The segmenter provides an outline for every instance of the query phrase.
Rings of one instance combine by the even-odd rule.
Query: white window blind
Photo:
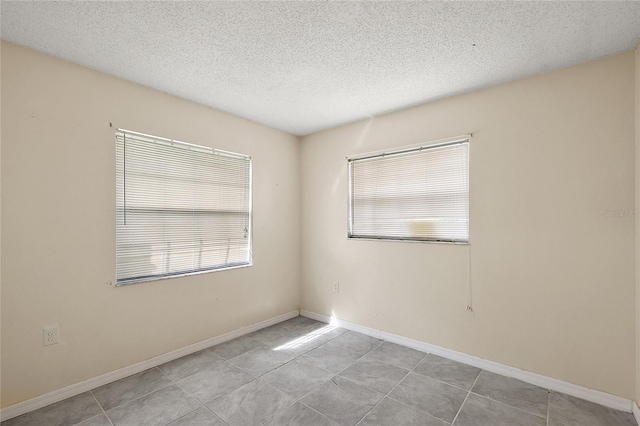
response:
[[[116,260],[118,285],[247,265],[251,265],[251,159],[247,156],[118,129],[116,134]]]
[[[428,241],[468,242],[469,194],[469,171],[468,139],[453,142],[370,155],[349,159],[349,238],[357,238]]]

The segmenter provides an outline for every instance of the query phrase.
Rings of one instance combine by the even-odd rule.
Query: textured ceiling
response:
[[[300,136],[370,116],[563,67],[634,48],[640,39],[640,2],[253,2],[49,2],[1,1],[1,38],[131,81],[260,122]]]

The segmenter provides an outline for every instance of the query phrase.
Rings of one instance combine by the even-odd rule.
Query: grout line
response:
[[[221,362],[213,362],[208,366],[202,370],[179,380],[183,380],[209,368],[214,365],[222,363],[226,363],[230,366],[238,369],[246,373],[252,377],[252,380],[214,399],[215,400],[219,399],[252,381],[257,380],[261,380],[261,377],[268,373],[286,365],[298,359],[305,354],[314,350],[339,337],[350,331],[345,329],[345,332],[340,334],[325,341],[316,347],[308,351],[295,356],[290,360],[285,363],[266,372],[257,377],[247,370],[238,366],[231,362],[232,359],[237,357],[227,359],[214,352],[213,353],[221,359]],[[170,380],[170,384],[168,384],[159,388],[139,396],[116,406],[112,407],[112,409],[123,406],[158,391],[174,385],[186,393],[197,401],[199,405],[210,413],[216,418],[220,420],[223,424],[228,425],[224,421],[206,406],[203,402],[190,392],[186,390],[175,380],[168,375],[157,366],[156,366],[143,371],[147,371],[152,369],[156,369],[160,372],[162,376],[166,377]],[[91,390],[90,392],[111,424],[113,426],[111,420],[104,409],[97,400],[97,399]],[[386,341],[379,339],[381,343],[362,356],[363,357],[380,346]],[[251,338],[273,350],[269,345],[254,337]],[[192,411],[177,419],[173,420],[173,422],[192,413],[198,409]],[[265,349],[263,348],[255,348],[243,353],[247,353],[259,349]],[[294,402],[291,406],[300,401],[294,398]],[[205,349],[210,349],[218,345],[214,345]],[[331,372],[327,371],[332,374],[332,377],[338,375]],[[265,382],[264,383],[272,387],[269,383]],[[315,411],[312,407],[307,407]],[[326,417],[323,413],[318,413]],[[338,329],[343,327],[334,327]],[[308,329],[314,325],[310,325]],[[312,393],[314,389],[308,393]],[[243,355],[241,353],[237,356]],[[274,387],[276,389],[281,392],[280,390]],[[184,358],[182,357],[177,359]],[[231,341],[236,339],[232,339]]]
[[[213,352],[210,353],[220,359],[213,360],[207,366],[198,371],[194,373],[189,374],[177,380],[175,380],[172,378],[162,370],[159,367],[165,364],[161,364],[160,366],[154,367],[159,369],[165,376],[177,384],[178,381],[181,381],[193,376],[214,366],[222,363],[227,361],[226,359],[218,355]],[[172,361],[173,362],[189,356],[194,354],[190,354]],[[204,350],[209,350],[208,348]]]
[[[313,365],[314,367],[327,372],[331,374],[331,379],[337,376],[356,362],[357,362],[368,354],[384,344],[385,340],[377,339],[382,341],[377,345],[368,351],[355,361],[337,373],[324,369],[324,368]],[[311,409],[326,418],[330,418],[327,416],[310,406],[301,402],[302,399],[316,390],[321,386],[327,382],[315,387],[301,397],[295,401]],[[347,331],[324,342],[317,347],[295,357],[290,363],[300,358],[305,354],[321,347],[333,340],[345,334],[351,330],[347,330]],[[342,377],[340,378],[356,383],[352,381]],[[341,328],[340,326],[335,328]],[[362,334],[361,332],[357,334]],[[370,335],[366,337],[371,337]]]
[[[471,393],[471,391],[475,385],[477,381],[480,376],[481,370],[477,375],[473,383],[469,389],[467,394],[452,421],[451,424],[453,426],[459,415],[462,410],[463,407]]]
[[[281,365],[278,366],[268,371],[257,377],[250,373],[250,372],[243,369],[239,367],[234,364],[233,365],[241,369],[251,375],[256,379],[262,378],[264,376],[269,373],[285,366],[299,359],[303,356],[310,352],[315,350],[346,333],[341,334],[321,343],[320,345],[298,355],[296,355],[290,360]],[[337,374],[323,368],[314,365],[314,367],[318,368],[322,370],[326,371],[334,376]],[[302,397],[307,395],[312,392],[315,388],[313,389]],[[309,362],[305,360],[301,361]],[[300,398],[296,401],[298,401],[302,398]]]
[[[227,359],[223,358],[225,362],[234,367],[239,369],[253,377],[254,380],[262,378],[265,375],[289,364],[301,357],[303,355],[316,349],[320,347],[339,336],[337,336],[327,341],[323,342],[318,346],[298,355],[293,356],[293,358],[286,362],[280,365],[269,370],[258,376],[254,375],[248,370],[237,365],[232,362],[232,360],[246,353],[248,353],[258,349],[265,349],[263,348],[255,348],[231,358]],[[273,352],[273,347],[257,339],[252,337],[255,340],[265,345],[269,349]],[[310,326],[306,328],[310,328]]]
[[[314,367],[327,372],[329,373],[331,377],[325,382],[323,382],[320,384],[316,386],[299,398],[298,397],[297,401],[302,403],[301,401],[303,399],[308,395],[312,393],[316,390],[321,386],[325,384],[334,377],[336,377],[334,373],[317,366],[312,366]],[[311,407],[309,406],[309,408],[313,408]],[[313,410],[316,411],[318,410]]]
[[[373,351],[381,346],[386,341],[379,339],[375,338],[378,340],[381,340],[381,342],[371,349],[364,354],[346,367],[341,370],[337,373],[334,375],[339,375],[354,364],[362,359],[367,355]],[[366,337],[370,337],[372,336],[368,336]],[[362,333],[357,333],[360,334]]]
[[[261,380],[261,384],[262,383],[267,386],[293,400],[293,402],[285,407],[277,411],[273,414],[267,417],[260,420],[260,424],[262,425],[273,420],[297,403],[298,401],[290,395],[270,384],[265,381]],[[256,379],[259,380],[261,379]]]
[[[547,411],[546,420],[546,425],[548,426],[549,424],[550,406],[550,398],[551,392],[552,391],[548,390]]]
[[[502,401],[497,400],[485,395],[477,393],[472,391],[473,387],[479,376],[483,372],[488,372],[487,370],[481,369],[477,367],[473,367],[479,369],[480,371],[473,384],[471,388],[467,389],[461,387],[432,377],[422,373],[415,371],[414,373],[448,386],[450,386],[463,391],[472,393],[478,396],[489,400],[495,402],[505,405],[509,407],[527,414],[542,418],[545,418],[539,414],[536,414],[525,410]],[[550,392],[549,389],[543,388],[539,386],[531,385],[539,388]],[[439,356],[431,353],[427,353],[427,357],[429,355]],[[507,378],[509,377],[503,376],[501,376]]]
[[[298,400],[297,403],[298,403],[307,408],[317,413],[323,417],[329,420],[329,422],[333,422],[335,421],[329,418],[329,417],[322,413],[310,406]]]
[[[327,372],[331,377],[329,380],[337,375],[337,374],[324,368],[320,367],[319,367],[304,359],[301,359],[303,355],[304,355],[314,350],[319,348],[335,338],[340,337],[338,336],[335,337],[323,343],[317,347],[297,356],[291,361],[286,364],[288,364],[297,360],[301,360],[300,361],[308,364],[320,370]],[[300,401],[308,395],[313,392],[320,386],[321,386],[327,382],[322,383],[322,384],[315,387],[297,399],[297,402],[301,402],[303,405],[308,406]],[[321,414],[323,414],[316,410],[309,406],[308,407]],[[324,414],[322,415],[326,417]],[[286,365],[285,363],[283,366]],[[352,365],[351,363],[349,366]],[[368,351],[367,354],[369,353]],[[341,372],[343,371],[342,369]]]
[[[126,401],[115,406],[110,408],[110,410],[126,405],[141,398],[145,397],[155,392],[159,391],[168,387],[172,385],[173,381],[169,378],[172,382],[164,386],[162,386],[158,388],[136,397],[132,399]],[[158,367],[152,367],[152,368],[142,371],[144,372],[149,370],[156,369],[160,371],[162,375],[167,375],[161,371]],[[115,383],[119,381],[120,380],[113,382],[111,383]],[[135,373],[138,374],[143,373],[141,372],[139,373]],[[92,391],[92,395],[93,393],[93,389]],[[130,377],[132,376],[127,376]],[[122,380],[124,379],[119,379]]]
[[[455,422],[468,398],[471,393],[506,406],[531,415],[535,415],[519,408],[510,405],[500,401],[494,400],[484,395],[478,394],[472,391],[480,375],[480,372],[477,376],[472,385],[468,390],[434,378],[416,371],[415,370],[422,361],[431,354],[426,352],[416,351],[425,355],[409,370],[407,372],[398,383],[377,402],[370,410],[366,412],[356,425],[356,426],[360,424],[368,414],[372,411],[387,397],[394,401],[410,408],[415,409],[435,418],[432,414],[428,413],[406,404],[390,396],[390,395],[406,378],[409,374],[414,373],[438,382],[467,392],[467,395],[452,422]],[[263,376],[286,365],[298,360],[308,353],[317,349],[345,334],[351,331],[351,332],[366,336],[364,334],[351,330],[347,330],[341,334],[324,341],[318,346],[307,351],[294,356],[293,358],[285,363],[265,372],[259,376],[255,376],[247,370],[234,364],[228,359],[214,353],[219,357],[221,361],[248,374],[254,378],[250,381],[257,380],[262,380]],[[383,339],[374,338],[381,341],[375,346],[353,362],[348,365],[337,373],[332,372],[320,367],[315,367],[330,373],[334,377],[338,376],[342,379],[346,380],[359,386],[364,386],[348,378],[339,375],[347,369],[364,358],[372,352],[381,347],[387,341]],[[227,423],[221,419],[193,394],[186,390],[175,380],[170,377],[157,366],[155,368],[164,376],[168,378],[171,382],[173,384],[195,399],[198,403],[203,408],[225,424]],[[327,416],[310,406],[301,402],[302,399],[319,388],[316,385],[313,389],[294,401],[294,403],[287,407],[287,409],[294,405],[296,402],[300,402],[304,406],[316,412],[326,418]],[[129,403],[165,388],[171,385],[168,385],[152,391],[116,406],[115,408]],[[98,401],[92,391],[90,391],[92,395],[111,424],[113,424],[103,408]],[[548,395],[547,416],[546,421],[548,426],[550,403],[550,391],[548,391]],[[266,343],[254,338],[256,340],[273,350],[273,348]],[[264,383],[281,392],[284,392],[265,381]],[[402,368],[384,361],[379,361],[398,368]],[[209,368],[214,365],[219,364],[214,362],[203,370]],[[217,398],[218,399],[237,389],[237,388]],[[194,412],[195,410],[184,415],[186,416]],[[189,375],[179,380],[181,380],[191,376]],[[251,352],[252,350],[245,352],[246,353]],[[343,327],[335,327],[339,329]],[[485,370],[479,369],[481,372]],[[244,383],[241,387],[248,383]],[[375,391],[380,394],[383,393]]]
[[[285,363],[266,372],[258,376],[253,375],[252,373],[247,370],[232,363],[231,360],[232,359],[243,354],[240,354],[235,357],[227,359],[217,354],[222,360],[222,362],[226,363],[230,366],[238,369],[246,373],[252,377],[252,380],[216,398],[212,402],[223,397],[228,394],[253,381],[256,380],[260,381],[282,393],[288,396],[291,396],[270,384],[262,379],[262,377],[270,372],[282,367],[296,360],[304,354],[308,352],[317,348],[317,347],[308,351],[295,356],[290,360]],[[194,395],[185,389],[175,380],[170,377],[160,370],[163,374],[169,378],[173,383],[185,392],[190,396],[194,398],[203,408],[209,412],[216,418],[220,420],[223,424],[227,425],[227,423],[225,422],[211,410],[199,399]],[[265,345],[269,349],[273,350],[273,348],[269,346],[269,344],[253,337],[251,338]],[[318,347],[319,347],[332,340],[339,336],[334,337],[321,343]],[[287,409],[294,405],[295,403],[300,401],[294,398],[293,397],[294,401]],[[246,353],[262,348],[256,348],[245,352]],[[185,416],[191,414],[193,411],[192,412],[185,414]],[[274,417],[279,413],[275,413],[273,417]],[[310,325],[308,328],[312,327],[314,325]],[[322,413],[318,413],[325,417]],[[173,421],[180,420],[177,419]],[[328,372],[332,374],[334,373]]]
[[[414,373],[427,378],[436,382],[455,388],[464,392],[469,392],[470,390],[471,389],[466,389],[456,385],[437,379],[422,373],[415,371]]]
[[[224,425],[228,425],[212,411],[201,401],[194,395],[190,392],[185,389],[175,380],[159,369],[163,375],[164,375],[176,385],[180,389],[188,395],[197,401],[200,405],[203,408],[210,413],[216,418],[220,420]],[[172,421],[168,426],[178,420],[196,411],[197,409],[183,415],[179,418]],[[186,378],[192,375],[184,377]],[[211,366],[207,367],[208,368]]]
[[[408,375],[412,373],[419,364],[426,358],[427,354],[425,354],[415,365],[415,366],[408,370],[406,374],[375,404],[370,410],[366,412],[356,425],[357,426],[365,419],[367,415],[371,412],[386,398],[394,391],[405,379]],[[376,348],[376,349],[383,345],[386,341],[383,340],[383,343]],[[393,366],[399,368],[401,367]],[[385,361],[380,361],[383,362]],[[384,363],[387,364],[389,363]],[[391,365],[393,364],[388,364]]]
[[[544,415],[537,414],[530,412],[518,407],[516,407],[505,402],[494,399],[485,395],[484,395],[471,391],[470,393],[474,394],[474,395],[491,401],[500,404],[504,405],[510,408],[521,412],[530,415],[543,419],[545,419]],[[543,389],[548,391],[547,389],[541,388]]]
[[[463,391],[466,392],[470,392],[471,388],[467,389],[451,383],[446,382],[428,375],[420,372],[419,371],[415,371],[414,373],[445,385],[450,386]],[[477,367],[473,367],[479,370],[478,376],[476,377],[476,381],[480,373],[485,370],[481,369]],[[424,358],[423,359],[430,355],[436,356],[440,356],[435,354],[429,353],[424,353],[426,354]],[[456,361],[453,361],[460,364],[467,365]],[[475,385],[475,380],[474,383]]]
[[[312,389],[301,397],[297,399],[285,392],[279,389],[261,378],[263,377],[271,372],[290,364],[300,359],[304,355],[319,348],[334,339],[341,336],[345,333],[342,333],[337,336],[331,338],[321,343],[317,346],[299,354],[294,356],[292,359],[273,369],[268,371],[257,378],[252,374],[242,368],[235,365],[230,362],[228,363],[235,367],[247,372],[247,373],[254,377],[254,380],[261,380],[266,384],[290,397],[294,398],[294,402],[286,408],[287,410],[298,403],[303,406],[317,413],[323,417],[330,420],[328,417],[317,410],[300,401],[303,398],[318,388],[316,387]],[[282,410],[267,419],[272,420],[274,419],[285,410]],[[314,366],[319,369],[325,371],[333,376],[336,376],[333,372]],[[313,324],[301,331],[306,333],[306,329],[313,327]],[[273,349],[269,343],[261,342],[266,344],[272,351]],[[223,395],[219,397],[225,396]]]
[[[296,359],[295,357],[290,360],[282,364],[270,369],[263,373],[259,375],[254,374],[248,370],[235,364],[230,361],[226,361],[235,368],[237,368],[251,376],[254,379],[251,381],[260,379],[265,375],[286,365],[294,361]],[[248,353],[252,351],[248,351],[247,353]]]
[[[381,403],[403,380],[407,377],[410,372],[409,370],[403,377],[390,391],[383,395],[381,399],[369,410],[366,412],[356,424],[355,426],[358,426],[368,415],[370,413],[378,407]]]
[[[107,414],[106,412],[93,393],[93,392],[91,389],[89,392],[94,399],[109,422],[111,426],[115,426],[114,425],[110,418]]]

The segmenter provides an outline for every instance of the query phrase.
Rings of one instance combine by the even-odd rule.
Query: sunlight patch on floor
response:
[[[316,339],[321,336],[333,330],[338,327],[332,325],[326,325],[326,326],[293,340],[286,343],[275,348],[276,351],[280,350],[284,350],[296,348],[306,343]]]

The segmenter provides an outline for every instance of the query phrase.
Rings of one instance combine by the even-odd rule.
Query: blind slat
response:
[[[251,264],[251,158],[243,155],[212,150],[212,149],[120,130],[116,134],[116,277],[119,284],[162,278]]]
[[[468,242],[469,194],[469,161],[468,140],[452,144],[404,152],[388,153],[349,160],[350,196],[349,237],[356,238],[464,242]]]

